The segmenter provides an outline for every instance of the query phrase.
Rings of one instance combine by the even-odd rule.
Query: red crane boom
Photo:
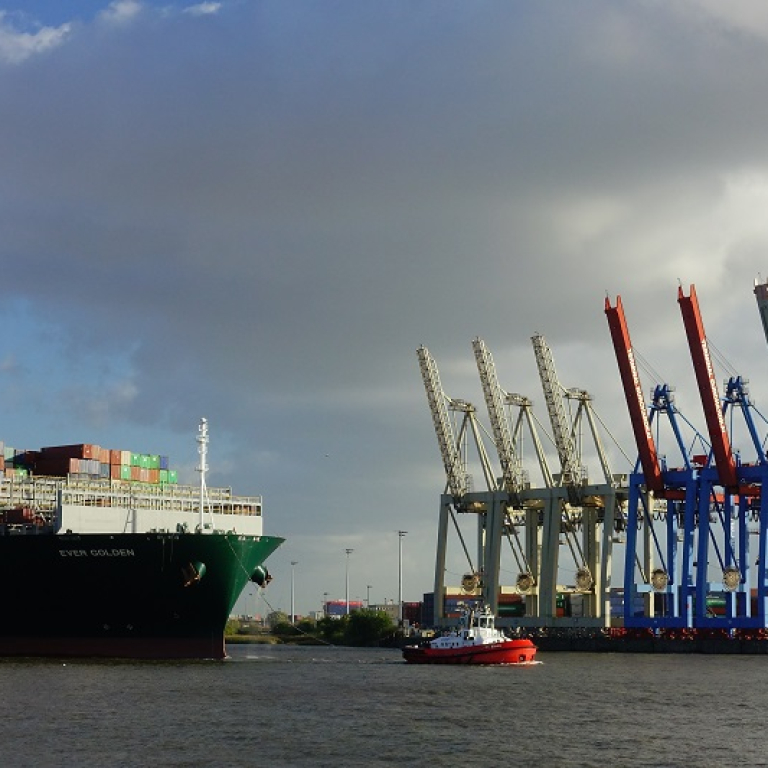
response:
[[[640,461],[647,489],[656,493],[663,491],[664,484],[655,443],[648,418],[640,380],[627,326],[620,296],[617,296],[616,306],[611,308],[610,301],[606,296],[605,311],[608,321],[627,403]]]
[[[692,359],[719,479],[722,485],[729,490],[738,487],[738,479],[736,465],[724,419],[712,363],[694,286],[690,285],[690,297],[685,296],[681,286],[678,290],[678,302],[680,306]]]

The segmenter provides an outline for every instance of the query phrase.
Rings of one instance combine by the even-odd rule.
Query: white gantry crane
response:
[[[529,485],[518,449],[522,439],[522,427],[527,426],[544,480],[545,487],[552,487],[553,481],[532,415],[532,401],[521,395],[507,392],[500,386],[493,357],[482,338],[475,338],[472,343],[493,435],[502,470],[499,488],[507,494],[497,499],[501,505],[497,519],[503,521],[505,533],[518,568],[518,574],[515,586],[525,597],[527,618],[538,617],[540,609],[539,596],[552,594],[552,613],[555,609],[555,585],[541,576],[549,570],[539,567],[541,546],[541,528],[539,524],[539,512],[541,502],[531,498],[527,492]],[[498,583],[499,570],[497,566],[487,574],[490,592],[497,595],[501,588]],[[510,429],[508,411],[511,407],[519,410],[514,429]],[[520,540],[519,527],[524,527],[524,545]]]
[[[422,376],[447,479],[446,489],[452,496],[457,507],[461,507],[465,496],[470,491],[466,457],[466,443],[469,431],[471,433],[486,483],[490,489],[494,485],[494,473],[482,441],[475,408],[472,404],[464,400],[450,398],[443,390],[435,360],[425,346],[421,346],[417,350]],[[464,413],[457,435],[455,435],[448,411]]]
[[[511,433],[505,411],[506,394],[499,385],[494,362],[491,354],[480,337],[473,340],[473,348],[490,421],[493,436],[501,466],[503,487],[511,494],[518,494],[522,488],[524,475],[521,461],[515,452]]]
[[[568,491],[567,503],[563,504],[563,532],[576,565],[575,584],[576,590],[585,594],[585,617],[603,621],[609,621],[610,566],[617,500],[617,480],[613,477],[602,443],[592,405],[592,398],[586,390],[565,388],[558,379],[551,350],[543,336],[538,333],[531,338],[561,467],[559,484]],[[581,432],[583,421],[587,422],[593,443],[604,477],[604,482],[594,485],[589,484],[586,468],[582,461],[580,440],[576,439]],[[572,420],[568,417],[563,399],[575,400],[579,405]],[[599,545],[601,529],[603,554],[601,558]],[[581,542],[576,534],[577,529],[582,529]]]
[[[571,396],[571,392],[565,389],[558,380],[551,351],[543,336],[537,334],[531,337],[543,391],[561,467],[560,484],[576,492],[570,496],[577,503],[578,488],[585,473],[580,464],[576,445],[570,421],[567,415],[563,401],[563,395]]]
[[[463,594],[480,596],[497,614],[500,594],[506,589],[499,584],[502,544],[506,538],[519,572],[513,589],[525,597],[525,616],[500,617],[500,626],[536,627],[580,625],[603,626],[610,621],[610,570],[611,546],[618,494],[600,441],[589,395],[581,390],[564,390],[557,379],[551,354],[542,337],[536,337],[536,349],[562,470],[557,477],[551,473],[538,433],[530,399],[506,391],[500,386],[492,356],[482,339],[475,338],[473,347],[501,472],[495,474],[484,445],[475,407],[469,402],[449,397],[443,390],[435,360],[423,345],[416,350],[447,481],[440,502],[434,597],[434,626],[449,625],[444,604],[449,590],[445,586],[447,539],[451,521],[458,535],[471,571],[462,580]],[[564,587],[557,583],[560,541],[570,546],[576,572],[576,585],[570,589],[584,594],[584,616],[558,616],[558,594]],[[607,481],[591,486],[581,465],[581,440],[576,439],[582,418],[588,422]],[[523,439],[530,437],[543,481],[537,487],[532,484],[522,461]],[[475,514],[477,541],[473,559],[457,520],[462,513]],[[467,465],[472,442],[485,480],[485,489],[473,489]],[[579,400],[578,416],[571,422],[562,403],[564,393]],[[603,531],[602,558],[598,546],[600,524]]]
[[[422,377],[446,475],[446,489],[441,497],[435,577],[434,600],[434,618],[436,626],[443,623],[445,612],[445,569],[449,520],[452,521],[461,542],[470,570],[461,581],[466,594],[475,593],[482,584],[487,562],[498,562],[498,554],[488,533],[489,523],[487,519],[489,507],[494,508],[495,484],[495,475],[483,443],[475,407],[468,401],[450,398],[443,390],[435,360],[425,346],[420,346],[417,351]],[[455,513],[477,513],[477,546],[476,563],[471,557]],[[471,434],[486,484],[486,492],[476,492],[472,490],[467,465],[468,439]],[[454,430],[449,411],[463,414],[459,430]]]

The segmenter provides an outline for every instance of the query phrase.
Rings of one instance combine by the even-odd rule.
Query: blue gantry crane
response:
[[[625,626],[670,630],[697,629],[747,630],[766,627],[766,510],[762,490],[768,469],[745,380],[735,375],[726,382],[724,398],[720,397],[694,286],[687,297],[679,288],[678,298],[707,427],[708,441],[694,429],[695,447],[684,444],[681,428],[681,416],[675,407],[670,388],[665,384],[657,384],[648,416],[620,296],[614,308],[606,298],[605,307],[638,449],[638,465],[630,480],[625,568]],[[681,455],[681,467],[671,468],[658,456],[653,431],[654,417],[667,415]],[[734,450],[726,423],[738,414],[742,415],[755,452],[755,461],[745,464]],[[758,555],[753,567],[750,535],[758,535]],[[643,610],[638,610],[637,596],[644,596]]]

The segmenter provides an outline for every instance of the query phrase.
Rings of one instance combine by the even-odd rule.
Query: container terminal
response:
[[[457,602],[485,603],[498,617],[496,624],[515,634],[534,636],[541,650],[768,653],[768,572],[767,568],[768,508],[761,491],[768,478],[765,444],[768,422],[756,409],[743,376],[731,375],[720,391],[694,285],[687,294],[678,286],[677,299],[704,418],[701,432],[676,406],[673,386],[656,380],[647,403],[621,297],[605,299],[604,311],[628,411],[637,458],[631,473],[613,473],[604,444],[608,432],[587,390],[565,387],[558,378],[551,348],[540,333],[531,338],[551,434],[537,417],[531,398],[502,389],[491,352],[480,337],[472,342],[489,428],[482,423],[474,404],[445,394],[435,360],[424,345],[416,351],[446,479],[439,503],[434,589],[427,619],[435,628],[455,627]],[[768,340],[768,282],[755,281],[754,292],[765,335]],[[460,579],[446,571],[447,558],[455,546],[467,565]],[[558,466],[551,465],[545,439],[555,447]],[[558,583],[558,572],[573,573],[572,584]],[[601,467],[596,477],[590,478],[587,459]],[[479,467],[483,487],[477,489],[473,470]],[[502,584],[501,574],[516,574],[512,584]],[[734,446],[736,432],[747,444]],[[523,457],[523,443],[532,456]]]

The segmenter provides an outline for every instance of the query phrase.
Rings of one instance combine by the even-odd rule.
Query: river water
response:
[[[309,766],[499,766],[565,768],[572,766],[651,767],[768,766],[768,738],[764,723],[768,694],[768,656],[729,656],[539,653],[540,663],[526,667],[406,666],[397,650],[241,645],[229,647],[231,658],[223,662],[163,663],[18,660],[0,660],[0,767],[22,766],[190,766],[262,766],[269,768]]]

